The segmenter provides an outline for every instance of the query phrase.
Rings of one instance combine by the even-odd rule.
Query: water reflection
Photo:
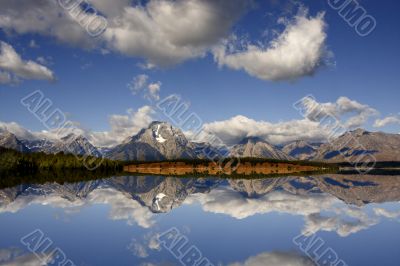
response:
[[[109,221],[123,221],[129,226],[136,226],[143,230],[128,241],[124,248],[138,259],[151,259],[150,262],[143,261],[139,263],[153,263],[153,265],[177,265],[168,254],[161,255],[162,250],[157,241],[157,237],[164,227],[179,225],[187,229],[188,234],[197,228],[208,226],[207,222],[214,226],[211,230],[224,239],[235,238],[227,234],[224,227],[248,225],[250,230],[256,231],[263,227],[266,231],[271,230],[265,225],[258,224],[258,221],[282,221],[282,236],[275,235],[280,232],[267,232],[283,239],[279,245],[270,244],[267,251],[260,250],[260,239],[256,239],[258,234],[248,236],[252,243],[233,257],[222,253],[229,252],[221,247],[210,256],[224,265],[313,265],[313,260],[298,252],[289,240],[296,235],[286,236],[287,223],[295,224],[292,228],[299,228],[298,234],[334,233],[337,237],[334,243],[375,226],[384,221],[398,221],[400,217],[400,176],[379,176],[331,175],[309,177],[288,177],[252,180],[205,178],[183,178],[144,176],[128,176],[65,184],[52,183],[40,184],[24,184],[0,190],[0,226],[4,215],[15,215],[35,206],[41,206],[62,211],[67,217],[86,212],[98,206],[107,206],[107,213]],[[0,263],[7,262],[11,265],[23,265],[21,261],[29,261],[31,257],[18,249],[0,249]],[[198,232],[196,236],[192,236],[195,242],[202,243],[205,236]],[[221,239],[216,240],[212,234],[208,234],[210,240],[224,243]],[[16,242],[9,239],[3,239],[2,245]],[[225,248],[230,249],[236,248],[232,242]],[[18,242],[18,234],[14,233],[15,237]],[[395,202],[394,206],[386,203]],[[96,263],[87,263],[91,265],[99,265]],[[25,214],[25,218],[33,214]],[[232,222],[239,221],[245,224]],[[125,265],[121,260],[120,265]],[[247,236],[237,236],[243,238]]]

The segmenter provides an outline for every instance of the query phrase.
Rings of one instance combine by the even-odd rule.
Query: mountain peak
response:
[[[166,159],[191,158],[195,158],[196,156],[194,149],[189,144],[189,142],[181,129],[173,127],[172,125],[166,122],[157,121],[153,121],[148,127],[143,129],[138,133],[125,141],[109,153],[110,158],[121,158],[128,154],[129,160],[136,160],[146,158],[146,153],[151,155],[149,156],[155,160]]]
[[[84,141],[84,142],[88,141],[83,135],[79,134],[80,135],[73,133],[71,133],[61,138],[61,141],[67,142],[78,141]]]
[[[349,132],[356,135],[365,135],[370,133],[370,132],[365,130],[361,128],[358,128],[352,131]]]
[[[6,130],[2,132],[2,133],[0,136],[0,146],[3,147],[13,149],[22,152],[28,152],[29,150],[14,134]]]
[[[262,158],[285,159],[290,159],[290,156],[279,150],[278,148],[259,137],[256,137],[248,137],[244,138],[241,142],[233,147],[231,151],[230,155],[236,157],[252,157]]]
[[[153,121],[153,123],[152,121],[148,127],[149,128],[153,128],[159,126],[171,126],[168,122],[162,121]]]

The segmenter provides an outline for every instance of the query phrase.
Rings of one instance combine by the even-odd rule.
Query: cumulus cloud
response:
[[[88,202],[95,203],[99,203],[106,204],[111,206],[111,210],[109,216],[113,220],[126,220],[128,225],[136,224],[144,228],[148,228],[152,227],[156,223],[153,219],[153,214],[147,207],[143,206],[138,202],[132,199],[132,197],[123,193],[110,188],[105,188],[103,189],[98,189],[94,191],[90,194],[88,198]]]
[[[136,256],[140,258],[144,258],[148,257],[148,253],[145,246],[144,246],[135,239],[132,239],[131,243],[129,244],[127,248]]]
[[[32,140],[37,139],[37,136],[35,136],[35,133],[28,130],[23,127],[17,123],[15,122],[1,122],[0,120],[0,133],[9,131],[18,137],[19,137],[22,139]]]
[[[260,137],[274,144],[284,143],[300,139],[318,141],[324,140],[328,133],[321,130],[318,122],[307,120],[309,119],[293,120],[285,122],[273,123],[265,121],[257,121],[242,115],[238,115],[227,120],[213,122],[204,124],[202,133],[194,137],[197,140],[209,140],[216,136],[222,140],[228,146],[236,144],[246,137],[255,136]],[[191,136],[190,131],[187,136]]]
[[[191,132],[186,132],[189,137],[199,141],[210,141],[216,136],[224,142],[228,146],[236,144],[245,137],[259,137],[274,144],[283,144],[292,141],[302,139],[317,142],[327,140],[331,133],[331,127],[327,127],[324,123],[324,118],[333,116],[346,129],[351,129],[362,126],[367,122],[369,118],[378,114],[378,111],[369,106],[350,99],[346,97],[339,97],[336,102],[319,103],[314,99],[310,97],[305,97],[300,101],[300,105],[296,104],[296,108],[301,109],[303,119],[274,123],[261,120],[258,121],[242,115],[238,115],[226,120],[205,123],[200,134],[195,135]]]
[[[140,74],[140,75],[135,76],[129,84],[128,82],[128,87],[134,95],[138,94],[139,92],[143,92],[144,94],[144,98],[150,101],[156,100],[156,101],[160,99],[159,93],[161,88],[162,83],[160,81],[154,82],[150,82],[149,79],[150,79],[148,75],[144,74]]]
[[[164,66],[178,63],[188,59],[204,56],[210,46],[218,42],[221,38],[226,36],[234,23],[241,15],[248,5],[248,1],[242,0],[225,1],[221,0],[208,0],[204,1],[196,0],[180,0],[176,1],[158,0],[151,0],[144,6],[137,5],[124,8],[120,17],[110,20],[110,24],[104,35],[110,49],[120,52],[126,55],[137,56],[147,59],[148,63],[158,65]]]
[[[228,265],[231,266],[273,266],[277,265],[284,266],[312,266],[316,264],[313,261],[307,257],[294,252],[266,252],[250,257],[243,262],[238,262]]]
[[[382,119],[376,119],[373,126],[377,128],[385,127],[386,126],[392,124],[400,124],[400,116],[398,115],[391,115],[393,116],[388,116]]]
[[[273,40],[266,46],[259,44],[241,43],[242,48],[235,44],[235,37],[231,40],[227,40],[213,49],[215,61],[221,66],[225,66],[237,70],[243,70],[252,76],[265,80],[277,81],[284,80],[295,80],[304,76],[313,75],[324,63],[331,53],[327,51],[326,44],[326,24],[324,18],[324,13],[319,13],[314,17],[308,16],[308,10],[301,7],[299,12],[292,21],[281,20],[286,22],[285,29],[277,38]]]
[[[382,216],[387,218],[392,219],[400,218],[400,211],[393,211],[387,210],[383,208],[374,208],[374,213],[379,216]]]
[[[36,33],[53,37],[58,41],[76,46],[93,49],[106,49],[130,56],[138,57],[146,59],[148,65],[165,66],[178,63],[193,58],[202,57],[212,46],[228,35],[233,25],[249,6],[249,0],[233,0],[229,1],[221,0],[152,0],[144,2],[125,0],[110,1],[102,0],[89,0],[93,7],[107,17],[108,26],[105,32],[96,38],[92,38],[79,23],[74,15],[60,6],[57,1],[43,0],[33,2],[21,0],[3,0],[0,5],[0,27],[7,32],[15,32],[19,34]]]
[[[110,188],[99,188],[94,190],[86,197],[79,197],[75,195],[67,194],[63,194],[56,189],[52,193],[38,194],[35,190],[40,190],[40,188],[31,187],[29,192],[19,196],[11,202],[0,200],[0,213],[4,213],[8,212],[12,213],[16,213],[28,206],[37,204],[42,205],[48,205],[57,208],[62,208],[67,213],[71,213],[76,212],[85,207],[95,204],[106,204],[111,206],[109,216],[111,220],[125,220],[129,226],[136,224],[141,227],[148,228],[154,225],[153,214],[147,207],[143,206],[138,202],[132,199],[132,197],[118,190]],[[62,191],[69,191],[64,188]]]
[[[220,66],[225,66],[235,69],[243,69],[251,75],[266,80],[292,80],[315,73],[322,66],[331,53],[326,48],[326,28],[323,12],[313,17],[308,15],[308,11],[303,7],[291,21],[286,19],[284,31],[267,45],[247,43],[243,49],[237,49],[232,41],[227,41],[234,25],[247,10],[253,6],[252,0],[157,0],[143,1],[119,0],[110,2],[105,0],[89,0],[92,6],[106,17],[108,26],[100,36],[92,38],[73,13],[62,8],[56,1],[42,0],[34,2],[21,0],[3,0],[0,5],[0,28],[7,32],[20,34],[35,33],[52,37],[60,42],[88,49],[96,49],[100,51],[112,51],[127,56],[142,58],[146,61],[141,65],[147,68],[170,66],[191,59],[204,57],[207,53],[211,52]],[[99,17],[99,15],[82,12],[87,16]]]
[[[152,107],[148,106],[144,106],[135,111],[129,108],[126,115],[114,115],[110,116],[109,122],[111,127],[111,131],[97,132],[93,132],[89,134],[89,140],[96,145],[101,146],[111,146],[120,143],[127,138],[139,132],[142,128],[146,128],[154,119],[155,112]]]
[[[72,133],[76,135],[81,135],[87,138],[93,145],[100,147],[111,146],[119,144],[127,138],[136,134],[142,129],[147,127],[154,119],[155,112],[151,106],[143,106],[136,111],[132,109],[128,109],[126,115],[111,115],[109,118],[109,122],[111,129],[108,131],[93,131],[85,128],[78,122],[68,120],[69,125],[64,127],[61,129],[55,128],[57,129],[38,131],[31,131],[26,129],[22,126],[15,122],[4,122],[0,121],[0,133],[8,131],[14,134],[21,139],[32,140],[47,139],[52,141],[56,141],[65,136]]]
[[[190,204],[197,202],[201,204],[204,211],[215,213],[228,215],[236,219],[244,219],[257,214],[266,214],[275,212],[303,216],[305,223],[302,233],[306,235],[310,235],[322,231],[332,231],[343,237],[367,228],[379,222],[375,217],[369,217],[362,209],[346,205],[338,199],[328,194],[321,194],[317,193],[304,195],[293,194],[286,191],[272,191],[267,194],[253,198],[249,198],[238,192],[230,188],[218,188],[213,190],[208,194],[195,194],[190,196],[184,203]],[[323,217],[320,213],[326,213]]]
[[[106,15],[106,16],[111,18],[115,17],[119,15],[123,12],[125,8],[131,6],[132,0],[115,0],[111,1],[107,0],[89,0],[89,2],[95,6],[97,10],[101,12]]]
[[[9,33],[25,34],[30,33],[37,33],[42,35],[54,37],[58,41],[72,45],[87,48],[93,48],[97,46],[96,39],[91,37],[79,23],[75,19],[70,13],[65,10],[59,5],[58,1],[41,0],[37,1],[13,0],[3,0],[0,4],[0,28]]]
[[[144,88],[148,82],[149,76],[145,74],[142,74],[135,76],[129,84],[128,82],[128,87],[134,95],[135,94],[136,94]]]
[[[156,100],[156,101],[160,99],[159,93],[160,91],[161,86],[161,82],[157,82],[153,83],[150,83],[148,86],[148,92],[145,96],[147,99],[152,100]]]
[[[142,240],[141,240],[134,238],[132,239],[130,244],[126,248],[131,251],[134,255],[140,258],[145,258],[149,256],[149,252],[152,251],[160,251],[161,249],[160,242],[158,241],[159,233],[154,233],[150,232],[150,233],[143,235]]]
[[[188,138],[194,141],[207,141],[213,144],[217,136],[225,145],[230,146],[236,144],[246,137],[259,137],[273,144],[283,144],[300,139],[315,142],[324,142],[332,135],[331,128],[325,126],[321,121],[326,115],[335,117],[347,129],[363,126],[371,116],[377,115],[378,111],[369,106],[347,98],[348,97],[341,97],[335,102],[319,103],[314,99],[306,97],[301,102],[301,107],[304,111],[304,118],[274,123],[262,120],[255,120],[242,115],[238,115],[226,120],[216,121],[203,124],[202,130],[197,134],[186,130],[185,134]],[[69,132],[85,136],[96,146],[109,147],[120,143],[129,137],[134,135],[154,121],[156,116],[156,111],[150,106],[145,105],[137,110],[128,109],[126,115],[112,115],[109,117],[110,131],[92,131],[84,128],[77,122],[73,122],[73,130],[66,130]],[[16,123],[8,123],[0,122],[0,129],[7,130],[24,139],[45,138],[55,140],[60,138],[58,130],[37,132],[31,132],[25,129]],[[148,82],[147,75],[144,83],[138,81],[145,90],[144,97],[151,100],[155,100],[159,99],[160,82]]]
[[[50,80],[50,81],[55,79],[54,75],[52,71],[46,67],[40,64],[30,60],[23,60],[20,55],[16,52],[12,46],[4,42],[0,41],[0,69],[5,72],[0,73],[0,79],[2,83],[5,83],[6,81],[11,82],[10,74],[15,75],[16,78],[30,79],[45,80]]]
[[[378,115],[379,113],[377,110],[365,104],[362,104],[354,100],[352,100],[346,97],[339,97],[336,102],[318,103],[314,98],[310,97],[304,97],[301,101],[297,107],[302,109],[305,115],[309,120],[316,121],[320,121],[325,119],[328,117],[333,117],[337,119],[345,128],[350,129],[362,126],[363,124],[367,122],[369,118]]]
[[[44,265],[51,262],[52,258],[52,256],[47,256],[43,255],[39,257],[38,256],[39,254],[28,253],[18,248],[11,248],[7,249],[1,249],[0,252],[0,261],[1,265],[6,266],[31,266]]]

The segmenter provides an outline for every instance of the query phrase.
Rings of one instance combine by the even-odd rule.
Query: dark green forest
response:
[[[53,170],[76,169],[80,169],[85,170],[85,169],[101,171],[108,170],[118,171],[122,170],[122,163],[118,161],[114,161],[106,159],[87,156],[77,156],[70,154],[59,153],[55,154],[35,153],[23,153],[10,149],[0,147],[0,172],[28,173],[32,173],[41,170]]]

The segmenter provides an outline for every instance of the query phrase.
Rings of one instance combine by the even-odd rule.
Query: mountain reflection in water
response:
[[[400,243],[398,234],[389,233],[387,228],[399,230],[400,206],[400,176],[340,175],[331,174],[311,177],[286,177],[251,180],[243,179],[196,178],[181,178],[149,176],[122,176],[83,182],[59,184],[54,182],[42,184],[24,184],[0,190],[0,225],[3,229],[0,252],[0,264],[18,265],[19,260],[36,259],[19,244],[20,237],[36,228],[47,231],[68,254],[76,265],[158,265],[179,265],[179,261],[159,245],[156,238],[162,232],[172,227],[180,228],[187,236],[214,264],[231,265],[314,265],[313,261],[293,244],[292,239],[299,234],[308,235],[317,234],[323,237],[349,265],[400,265],[399,254],[391,250]],[[372,239],[380,243],[366,248],[364,242]],[[372,253],[368,253],[369,248],[373,248],[379,259]],[[95,231],[101,235],[95,237]]]

